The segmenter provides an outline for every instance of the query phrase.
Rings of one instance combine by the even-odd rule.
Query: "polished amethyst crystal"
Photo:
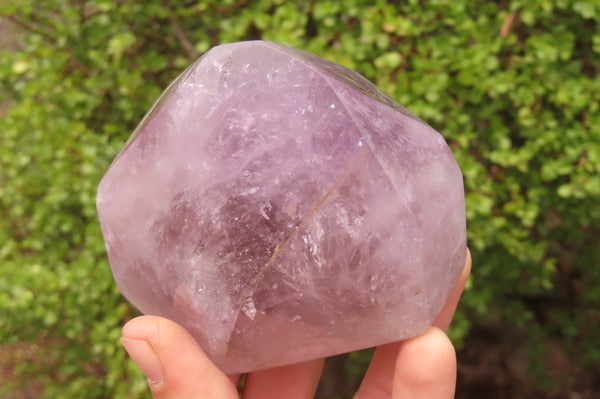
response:
[[[138,127],[101,182],[96,203],[111,265],[119,289],[143,313],[164,316],[185,326],[224,372],[235,373],[268,368],[400,340],[425,332],[442,308],[461,272],[467,252],[462,174],[443,138],[357,73],[309,53],[272,42],[257,41],[223,45],[210,50],[172,83]]]

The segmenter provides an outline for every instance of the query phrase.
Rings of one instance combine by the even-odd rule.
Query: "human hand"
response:
[[[158,316],[141,316],[130,321],[123,327],[122,342],[130,355],[146,375],[154,399],[185,399],[190,398],[239,399],[238,386],[241,375],[227,376],[216,367],[188,332],[176,323]],[[450,297],[431,328],[422,336],[378,347],[355,399],[422,398],[453,398],[456,384],[456,357],[454,347],[445,333],[449,326],[471,270],[471,257],[469,252],[464,270]],[[264,399],[276,398],[297,399],[314,397],[323,365],[323,358],[252,373],[246,376],[242,398],[247,399],[259,398]]]

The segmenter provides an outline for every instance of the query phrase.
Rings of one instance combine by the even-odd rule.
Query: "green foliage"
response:
[[[226,0],[149,2],[6,0],[0,9],[1,24],[11,27],[17,46],[0,51],[0,158],[0,345],[29,340],[44,344],[38,361],[18,367],[21,377],[39,379],[45,388],[44,397],[140,397],[147,394],[144,381],[119,346],[120,326],[135,313],[121,297],[112,279],[96,217],[94,198],[98,181],[134,127],[170,80],[206,49],[223,42],[262,38],[294,45],[356,69],[445,135],[465,175],[469,237],[475,268],[452,337],[460,344],[473,324],[518,331],[536,331],[531,337],[533,348],[542,348],[547,340],[560,339],[577,359],[588,364],[600,363],[600,350],[595,342],[600,334],[598,305],[600,301],[600,231],[600,6],[594,0],[461,1],[441,0],[404,2],[353,0],[336,1]]]

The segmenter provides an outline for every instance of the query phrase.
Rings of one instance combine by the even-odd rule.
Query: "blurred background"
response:
[[[0,398],[149,398],[144,377],[119,344],[120,327],[137,313],[118,292],[110,271],[95,210],[95,193],[99,180],[141,118],[172,79],[209,48],[222,43],[253,39],[268,39],[299,47],[357,70],[444,135],[464,173],[469,243],[473,256],[473,272],[449,334],[459,351],[457,398],[600,398],[600,2],[594,0],[432,1],[296,0],[129,1],[125,0],[0,0]],[[317,397],[324,399],[351,398],[372,354],[369,350],[329,358]]]

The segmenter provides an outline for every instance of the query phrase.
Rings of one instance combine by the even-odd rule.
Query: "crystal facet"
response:
[[[216,364],[228,373],[249,372],[400,340],[425,332],[440,311],[460,274],[466,258],[466,231],[462,174],[443,137],[355,72],[311,54],[273,42],[256,41],[223,45],[210,50],[175,80],[149,112],[111,166],[99,186],[97,207],[111,266],[119,289],[141,312],[170,318],[187,328]]]

